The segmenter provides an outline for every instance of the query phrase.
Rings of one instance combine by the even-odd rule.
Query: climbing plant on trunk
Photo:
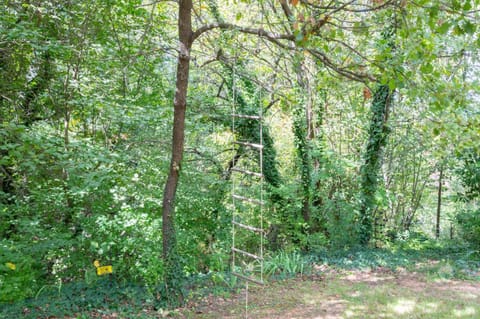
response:
[[[374,91],[373,99],[371,103],[371,119],[368,134],[367,144],[364,155],[364,162],[360,169],[361,180],[360,191],[360,241],[362,245],[367,245],[375,232],[374,225],[376,221],[378,211],[376,201],[376,197],[379,181],[379,175],[382,163],[383,150],[387,142],[387,138],[390,131],[388,125],[388,121],[393,95],[395,89],[394,82],[387,78],[388,84],[378,84]],[[394,40],[397,26],[395,13],[390,18],[390,23],[382,33],[382,37],[386,44],[384,50],[391,54],[395,51]]]
[[[361,177],[361,184],[360,188],[361,196],[360,216],[361,228],[360,239],[362,244],[368,244],[373,234],[373,226],[376,208],[375,197],[378,187],[378,177],[382,161],[382,151],[386,143],[389,130],[387,125],[393,90],[387,85],[379,85],[375,91],[371,105],[372,116],[368,133],[368,138],[367,145],[364,157],[365,159],[360,171]]]

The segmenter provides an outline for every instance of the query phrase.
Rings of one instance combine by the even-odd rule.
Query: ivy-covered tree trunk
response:
[[[238,137],[245,141],[254,141],[256,144],[263,140],[263,157],[262,168],[265,180],[268,184],[274,187],[278,187],[281,182],[281,177],[276,164],[276,151],[274,147],[274,143],[269,131],[268,127],[264,126],[261,132],[262,136],[260,137],[260,125],[257,120],[247,119],[239,119],[236,123]],[[237,65],[231,66],[227,64],[220,49],[217,57],[223,66],[225,76],[224,78],[226,86],[230,93],[234,98],[238,114],[251,115],[257,115],[262,107],[261,99],[256,93],[256,87],[253,82],[243,75],[238,77],[245,90],[245,94],[256,97],[250,105],[245,98],[240,87],[235,87],[234,80],[235,73],[233,68],[241,67],[240,63],[236,62]],[[225,21],[220,14],[217,3],[213,0],[209,0],[208,3],[209,8],[217,23],[222,23]],[[231,170],[243,155],[244,151],[243,147],[240,147],[232,160],[228,165],[225,177],[230,177]]]
[[[300,161],[300,167],[302,194],[302,215],[305,222],[309,222],[311,217],[311,198],[312,170],[312,166],[310,146],[310,142],[308,136],[308,125],[305,114],[305,105],[301,104],[302,105],[294,107],[293,134],[294,132],[296,150]]]
[[[393,91],[386,85],[379,85],[375,91],[371,105],[372,117],[368,134],[368,140],[365,155],[364,154],[365,161],[360,170],[361,178],[361,189],[360,223],[361,227],[360,236],[360,241],[362,245],[368,244],[373,234],[373,226],[376,208],[375,197],[378,187],[378,178],[381,167],[382,159],[382,151],[386,143],[389,130],[387,124],[391,101]]]
[[[21,115],[22,121],[26,126],[31,126],[34,122],[42,119],[39,108],[34,104],[40,94],[44,92],[48,88],[50,81],[53,77],[53,68],[52,58],[49,51],[45,50],[42,54],[41,65],[36,76],[28,84],[28,88],[25,93],[25,97],[21,105],[21,109],[22,111]]]
[[[441,214],[442,196],[442,192],[443,174],[444,170],[443,168],[443,164],[442,164],[439,169],[438,187],[437,200],[436,220],[435,231],[435,235],[436,239],[439,239],[440,235],[440,226]]]
[[[318,173],[322,169],[322,165],[324,161],[325,139],[324,131],[323,127],[324,115],[328,102],[327,92],[326,89],[321,89],[320,94],[323,101],[317,107],[313,112],[316,116],[315,121],[312,121],[312,127],[311,129],[313,134],[311,140],[315,141],[313,148],[313,154],[312,158],[314,169],[314,173]],[[312,197],[312,206],[318,208],[323,205],[323,200],[321,192],[321,180],[317,179],[315,183],[314,193]],[[317,227],[321,225],[315,225]]]
[[[394,87],[389,84],[378,84],[374,92],[371,107],[372,116],[368,133],[367,146],[364,155],[364,162],[360,170],[361,177],[360,194],[361,203],[360,208],[360,244],[367,245],[374,235],[374,231],[379,231],[374,226],[377,210],[375,197],[377,192],[380,172],[382,163],[383,151],[386,144],[389,132],[388,121],[390,108],[394,91]],[[394,15],[389,18],[389,24],[382,33],[383,39],[386,43],[387,50],[391,55],[395,50],[395,45],[394,41],[397,27],[396,16]]]
[[[165,281],[168,291],[179,295],[175,298],[177,302],[181,302],[181,297],[179,287],[175,286],[179,284],[178,277],[181,271],[179,265],[176,249],[176,237],[174,207],[174,202],[179,179],[180,172],[184,149],[185,121],[186,106],[190,61],[190,52],[192,44],[192,25],[191,20],[192,0],[179,0],[179,7],[178,23],[179,33],[179,53],[177,65],[176,86],[174,102],[174,114],[172,138],[172,153],[169,172],[163,195],[162,210],[163,257],[165,265]]]
[[[281,184],[281,176],[277,166],[277,154],[274,146],[274,142],[268,127],[264,125],[260,132],[260,123],[255,119],[238,119],[236,122],[236,132],[240,140],[249,141],[256,143],[263,141],[263,153],[262,170],[266,181],[270,186],[277,187]],[[230,92],[230,96],[234,96],[237,110],[237,113],[247,115],[258,115],[262,107],[262,103],[260,97],[256,92],[256,88],[253,82],[244,76],[237,76],[242,84],[234,88],[234,80],[233,82],[234,73],[232,69],[224,63],[225,77],[225,85]],[[249,96],[253,96],[254,100],[249,104],[242,91],[242,86],[245,90],[245,93]],[[239,148],[237,154],[241,157],[244,152],[242,148]],[[235,95],[233,92],[235,89]]]
[[[310,222],[311,216],[312,188],[312,170],[311,141],[313,138],[313,129],[312,114],[313,102],[312,97],[313,93],[305,69],[305,58],[302,52],[294,54],[294,68],[299,88],[299,98],[298,105],[294,105],[293,116],[293,131],[295,139],[295,144],[300,163],[300,169],[302,193],[302,215],[305,222]],[[280,4],[285,15],[288,19],[290,23],[290,31],[295,35],[296,27],[294,22],[296,19],[292,10],[286,0],[280,0]]]

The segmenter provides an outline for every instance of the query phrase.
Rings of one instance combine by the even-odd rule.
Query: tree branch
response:
[[[194,41],[204,33],[211,30],[215,29],[234,30],[244,33],[256,35],[266,38],[272,41],[278,42],[278,40],[285,40],[294,41],[294,36],[290,34],[284,34],[268,32],[261,28],[257,28],[259,29],[254,28],[244,27],[228,23],[214,23],[205,25],[197,29],[192,35],[192,42]]]

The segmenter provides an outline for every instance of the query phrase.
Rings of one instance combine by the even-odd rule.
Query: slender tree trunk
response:
[[[301,172],[303,191],[303,197],[302,214],[305,222],[310,222],[311,216],[312,190],[312,171],[313,167],[311,151],[311,146],[314,135],[312,116],[313,100],[311,87],[306,68],[306,62],[304,57],[300,57],[301,61],[296,68],[297,80],[302,90],[301,94],[305,96],[304,111],[304,117],[299,116],[297,125],[303,126],[300,131],[303,136],[296,136],[302,140],[297,146],[303,148],[298,150],[301,157]]]
[[[435,235],[437,239],[440,237],[440,224],[441,210],[442,192],[443,172],[443,166],[440,166],[439,176],[438,183],[438,194],[437,203],[436,220],[436,224]]]
[[[65,80],[63,88],[63,94],[65,98],[63,109],[64,114],[63,123],[63,128],[64,150],[65,154],[68,155],[70,150],[69,148],[70,140],[69,134],[71,115],[72,111],[69,104],[73,97],[74,93],[74,89],[70,87],[70,65],[68,68],[68,73]],[[67,165],[65,162],[62,171],[63,185],[63,189],[65,197],[66,210],[64,216],[63,215],[65,225],[69,225],[73,219],[73,209],[74,203],[72,198],[70,195],[70,191],[69,187],[70,177]],[[73,80],[78,81],[79,79],[79,62],[73,67]]]
[[[69,224],[72,220],[73,201],[70,195],[69,190],[69,181],[70,177],[68,169],[65,165],[62,169],[63,187],[65,198],[65,202],[67,211],[65,213],[64,220],[65,224]],[[63,130],[64,146],[64,150],[67,155],[69,151],[69,135],[70,111],[68,106],[66,104],[65,108],[63,124],[64,124]]]
[[[174,204],[184,150],[184,141],[185,121],[186,105],[190,60],[190,51],[192,43],[192,27],[191,20],[192,0],[179,0],[179,7],[178,25],[179,31],[179,41],[180,45],[177,66],[176,88],[174,102],[174,115],[172,135],[172,154],[169,172],[166,184],[164,190],[162,207],[163,257],[165,262],[166,284],[169,289],[177,290],[179,288],[172,286],[176,275],[179,271],[178,264],[178,260],[175,249],[176,245],[176,234],[174,222]]]

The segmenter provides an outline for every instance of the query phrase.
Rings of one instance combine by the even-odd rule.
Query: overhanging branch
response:
[[[192,35],[192,42],[194,41],[204,33],[210,30],[217,29],[231,30],[235,30],[244,33],[251,34],[266,38],[270,40],[287,40],[292,41],[296,38],[291,34],[283,34],[265,31],[263,28],[256,28],[244,27],[228,23],[220,23],[213,23],[205,25],[196,30]]]

